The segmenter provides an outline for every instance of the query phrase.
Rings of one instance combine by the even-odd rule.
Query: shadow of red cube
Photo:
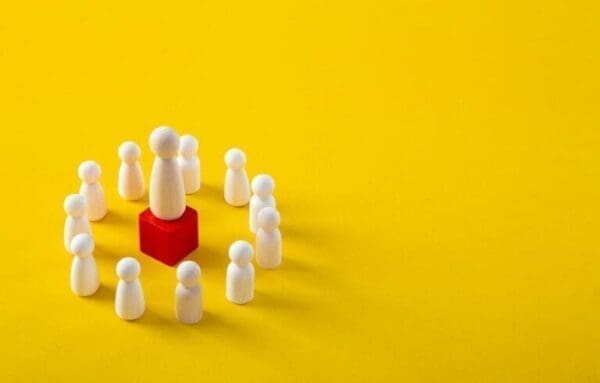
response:
[[[139,230],[140,250],[144,253],[161,262],[170,266],[175,265],[198,247],[198,215],[197,211],[187,206],[184,214],[179,219],[171,221],[167,221],[156,218],[151,212],[149,208],[143,211],[139,216]]]

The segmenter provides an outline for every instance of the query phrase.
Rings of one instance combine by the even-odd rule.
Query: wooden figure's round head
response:
[[[101,175],[101,168],[96,162],[92,161],[85,161],[80,164],[78,171],[78,175],[80,179],[84,182],[89,184],[98,182]]]
[[[185,135],[180,138],[180,142],[179,151],[180,155],[185,158],[191,158],[197,154],[198,150],[198,141],[193,136],[189,135]]]
[[[91,256],[94,250],[95,246],[94,241],[91,235],[87,233],[82,233],[77,235],[72,239],[71,244],[71,252],[75,255],[82,258],[86,257]]]
[[[164,159],[169,159],[176,156],[179,148],[180,142],[178,134],[172,129],[169,127],[163,126],[157,128],[151,133],[149,142],[152,152],[157,156]]]
[[[139,262],[135,258],[129,257],[125,257],[118,262],[116,268],[116,272],[118,277],[122,280],[129,282],[136,280],[139,276],[141,269]]]
[[[266,207],[261,209],[259,213],[257,218],[259,227],[266,231],[272,231],[278,228],[280,223],[280,215],[278,211],[272,207]]]
[[[245,153],[241,149],[234,148],[227,151],[225,155],[225,162],[227,167],[234,170],[238,170],[244,167],[247,161]]]
[[[241,266],[249,264],[252,259],[253,255],[253,249],[250,243],[246,241],[240,240],[235,242],[230,246],[229,251],[229,256],[232,261],[236,264]]]
[[[268,175],[264,174],[259,174],[253,178],[251,186],[253,193],[261,197],[266,197],[272,194],[274,190],[275,184],[273,178]]]
[[[69,216],[77,218],[83,216],[86,212],[86,203],[85,199],[82,195],[78,194],[72,194],[67,196],[64,202],[64,210]]]
[[[134,163],[140,158],[141,154],[141,150],[139,146],[134,142],[131,141],[127,141],[122,143],[119,147],[118,153],[120,160],[130,164]]]
[[[178,281],[187,287],[192,287],[197,285],[201,274],[201,270],[199,265],[193,261],[184,261],[178,266],[176,274]]]

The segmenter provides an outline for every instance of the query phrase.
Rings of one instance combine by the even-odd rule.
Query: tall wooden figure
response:
[[[150,208],[153,215],[158,218],[164,220],[175,220],[181,217],[185,210],[185,190],[182,175],[177,160],[177,156],[179,148],[179,137],[170,127],[159,127],[153,131],[150,137],[150,148],[156,157],[153,164],[150,180],[149,198]]]
[[[186,206],[184,182],[177,158],[181,138],[170,127],[158,127],[152,133],[149,141],[152,152],[156,155],[151,174],[149,192],[149,208],[142,212],[139,217],[140,251],[168,265],[173,266],[198,247],[198,213],[193,209]]]

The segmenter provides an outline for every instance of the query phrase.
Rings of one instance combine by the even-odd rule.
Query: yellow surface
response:
[[[598,9],[595,1],[454,1],[298,1],[239,2],[168,2],[159,7],[142,2],[3,2],[0,6],[1,227],[0,308],[0,381],[257,382],[285,381],[330,382],[600,382],[600,268],[599,249],[600,106]],[[184,326],[174,320],[175,271],[137,252],[136,216],[147,204],[122,202],[116,195],[117,146],[128,138],[141,143],[146,176],[152,163],[146,140],[153,126],[167,124],[200,138],[204,185],[201,192],[187,200],[201,215],[201,248],[191,256],[203,268],[206,316],[199,326]],[[256,300],[242,308],[223,299],[227,246],[236,239],[253,239],[247,230],[247,210],[231,208],[222,201],[223,153],[234,145],[247,150],[249,174],[272,173],[283,219],[284,264],[277,272],[257,269]],[[62,249],[63,197],[78,189],[77,164],[86,158],[100,161],[111,214],[93,227],[102,287],[95,297],[82,300],[69,291],[70,256]],[[140,259],[148,310],[142,320],[131,324],[116,318],[113,307],[116,260],[130,254]]]

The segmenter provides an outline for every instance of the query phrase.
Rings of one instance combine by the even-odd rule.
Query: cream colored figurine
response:
[[[149,196],[150,209],[153,215],[162,220],[175,220],[181,217],[185,210],[186,206],[184,185],[182,175],[176,158],[179,147],[179,137],[175,131],[168,127],[159,127],[154,130],[150,137],[150,147],[155,156],[150,179]]]
[[[249,228],[252,233],[256,233],[258,228],[257,221],[258,214],[260,210],[266,207],[276,207],[276,203],[275,199],[272,195],[275,185],[273,180],[269,175],[261,174],[254,177],[251,184],[254,195],[252,197],[250,201],[249,212]]]
[[[199,322],[202,318],[203,314],[203,293],[200,281],[201,270],[198,264],[192,261],[184,261],[178,266],[176,274],[178,281],[175,294],[176,296],[176,317],[181,323],[192,324]]]
[[[84,196],[86,200],[87,206],[88,217],[90,221],[100,221],[107,213],[107,204],[103,188],[99,181],[101,174],[101,168],[95,161],[85,161],[78,167],[78,174],[81,181],[80,194]]]
[[[251,262],[253,255],[253,247],[246,241],[236,241],[230,246],[229,255],[231,261],[227,268],[226,281],[226,297],[230,302],[238,304],[244,304],[249,302],[253,299],[255,274],[253,266]]]
[[[281,263],[282,252],[281,249],[281,234],[278,228],[280,223],[280,215],[273,207],[267,207],[262,209],[258,215],[258,223],[259,227],[256,238],[256,261],[259,266],[266,269],[273,269],[278,267]]]
[[[92,237],[87,233],[81,233],[74,237],[71,243],[71,251],[74,255],[71,268],[70,281],[71,290],[77,295],[82,296],[88,296],[92,295],[98,290],[99,284],[98,271],[93,254],[94,248],[94,242]]]
[[[246,163],[246,155],[239,149],[235,148],[227,151],[225,155],[225,162],[228,168],[225,176],[224,197],[228,204],[238,207],[247,205],[250,200],[250,186],[248,177],[244,167]]]
[[[71,254],[71,241],[77,234],[84,233],[91,234],[91,229],[87,215],[85,198],[79,194],[72,194],[67,196],[64,202],[64,209],[67,215],[64,227],[64,241],[65,249]]]
[[[137,144],[131,141],[125,141],[120,146],[118,152],[121,163],[119,170],[118,181],[118,194],[125,200],[138,200],[142,198],[145,192],[145,184],[142,170],[139,160],[141,154],[141,150]]]
[[[201,186],[201,178],[200,161],[197,154],[198,150],[198,142],[192,135],[185,135],[180,138],[180,142],[178,162],[182,173],[184,184],[186,194],[192,194],[198,191]]]
[[[127,320],[135,320],[142,316],[145,310],[145,300],[141,284],[139,280],[140,269],[140,265],[138,261],[131,257],[127,257],[120,260],[117,265],[116,270],[117,275],[120,279],[117,286],[115,301],[115,310],[118,317]]]

